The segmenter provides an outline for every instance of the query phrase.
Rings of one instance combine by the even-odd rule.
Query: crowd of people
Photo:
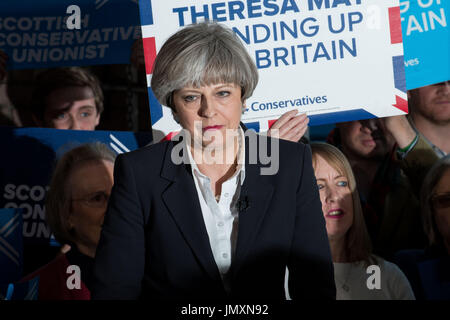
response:
[[[279,169],[275,175],[260,175],[261,161],[249,163],[252,136],[241,121],[243,110],[258,81],[257,69],[243,46],[230,29],[215,23],[202,23],[184,28],[169,38],[160,50],[154,65],[151,87],[158,100],[171,108],[173,115],[187,134],[182,139],[158,143],[117,157],[107,146],[99,143],[85,144],[69,151],[57,162],[46,199],[46,219],[55,237],[64,248],[54,260],[22,280],[40,276],[39,299],[132,299],[141,298],[192,299],[252,298],[291,299],[315,298],[347,300],[370,299],[450,299],[450,159],[450,80],[408,91],[410,115],[338,123],[323,142],[305,138],[309,117],[296,111],[287,112],[264,134],[256,135],[255,141],[266,141],[270,147],[278,137]],[[102,89],[96,77],[81,67],[51,69],[39,75],[33,97],[33,119],[37,126],[78,130],[95,130],[104,109]],[[22,125],[9,98],[0,99],[2,124]],[[70,265],[81,266],[82,289],[68,290],[66,269]],[[212,164],[201,160],[218,150],[232,153],[232,161]],[[375,288],[368,285],[368,269],[377,266],[381,277]],[[181,146],[186,163],[174,164],[170,153]],[[0,98],[6,90],[7,73],[0,72]],[[226,135],[227,130],[238,133],[231,138]],[[0,54],[0,71],[6,58]]]

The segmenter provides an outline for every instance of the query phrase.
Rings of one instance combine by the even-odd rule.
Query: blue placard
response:
[[[450,1],[446,0],[400,0],[400,6],[402,25],[402,31],[404,47],[404,55],[406,74],[406,85],[408,90],[445,81],[450,80],[449,48],[450,44],[449,22],[450,14]]]
[[[0,208],[23,208],[23,228],[24,244],[38,245],[42,244],[47,245],[51,242],[51,233],[45,221],[45,210],[44,206],[46,193],[54,165],[56,159],[72,148],[84,143],[98,141],[105,143],[117,153],[127,152],[149,144],[152,139],[151,132],[141,132],[137,133],[121,131],[82,131],[41,128],[17,128],[0,127],[0,148],[4,153],[0,160]]]
[[[0,5],[0,49],[6,52],[9,57],[7,67],[13,69],[43,68],[59,66],[91,65],[129,63],[132,45],[135,40],[141,38],[139,11],[137,0],[44,0],[36,2],[36,0],[1,0]],[[80,29],[68,30],[65,19],[77,13],[73,10],[66,14],[67,8],[72,5],[77,5],[80,10]],[[71,18],[69,22],[76,21]]]

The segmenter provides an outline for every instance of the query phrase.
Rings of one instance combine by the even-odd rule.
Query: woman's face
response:
[[[436,186],[434,190],[434,195],[432,199],[434,211],[434,216],[437,228],[438,228],[439,232],[448,245],[450,245],[450,169],[447,169],[444,173]]]
[[[113,185],[113,163],[105,160],[90,162],[76,167],[70,176],[69,182],[71,187],[71,198],[72,196],[71,210],[69,218],[69,225],[73,230],[76,238],[75,242],[80,252],[91,256],[95,255],[95,250],[98,243],[110,193]]]
[[[219,149],[227,147],[227,142],[231,141],[230,137],[226,138],[227,130],[235,133],[239,125],[242,113],[243,103],[241,100],[241,90],[240,86],[230,83],[222,83],[203,86],[199,88],[191,87],[185,87],[174,92],[173,97],[176,112],[173,114],[178,118],[180,123],[183,128],[188,130],[194,142],[199,146]]]
[[[325,159],[318,155],[315,164],[315,173],[318,185],[322,205],[322,209],[326,223],[326,227],[329,240],[333,240],[342,239],[353,223],[353,207],[352,196],[347,177],[342,175],[330,165]]]

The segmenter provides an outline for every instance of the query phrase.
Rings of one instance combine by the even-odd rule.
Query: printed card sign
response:
[[[450,66],[449,62],[450,58],[449,50],[450,44],[450,30],[448,24],[448,20],[450,12],[450,1],[446,0],[400,0],[400,6],[405,55],[406,80],[407,90],[412,89],[449,80],[450,80]]]
[[[41,1],[31,0],[1,0],[0,5],[0,49],[7,53],[9,57],[7,68],[14,69],[43,68],[61,66],[108,64],[129,63],[133,42],[141,38],[139,19],[139,10],[137,0],[45,0]],[[79,15],[79,26],[76,25],[76,15]],[[74,28],[69,30],[67,22]],[[74,9],[73,5],[79,7]]]
[[[246,111],[242,119],[249,127],[265,130],[284,112],[295,109],[310,116],[310,124],[315,125],[360,119],[405,114],[407,110],[405,78],[399,1],[357,0],[227,0],[218,1],[204,0],[171,0],[161,1],[141,0],[140,5],[147,73],[150,81],[154,58],[166,39],[180,28],[207,19],[217,21],[232,28],[247,49],[259,70],[260,81],[252,97],[246,101]],[[150,99],[153,128],[166,134],[179,130],[168,107],[161,107],[150,93]]]

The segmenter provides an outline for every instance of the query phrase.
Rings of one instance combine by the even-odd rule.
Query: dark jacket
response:
[[[92,295],[93,299],[135,299],[139,298],[162,299],[207,299],[220,300],[231,298],[283,300],[285,296],[284,285],[285,269],[287,265],[290,273],[290,294],[293,299],[314,298],[335,299],[335,289],[332,262],[318,190],[313,171],[310,148],[302,144],[279,140],[279,169],[276,175],[260,175],[261,162],[250,164],[248,130],[245,143],[246,149],[245,178],[240,195],[249,203],[240,212],[237,244],[229,273],[231,281],[231,292],[227,293],[224,288],[210,246],[190,166],[185,164],[174,164],[171,160],[171,152],[178,142],[170,141],[159,143],[119,156],[115,162],[114,177],[115,181],[96,254]],[[260,141],[267,139],[270,148],[270,138],[257,135],[253,132],[250,136]]]

